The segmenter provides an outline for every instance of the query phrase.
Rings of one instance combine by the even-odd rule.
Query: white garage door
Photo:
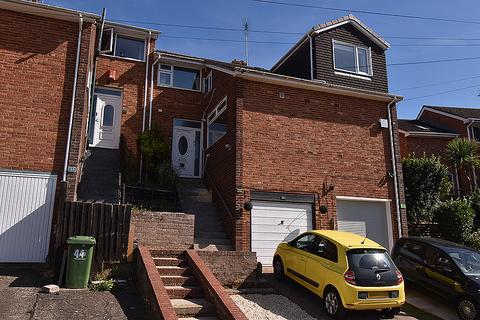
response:
[[[251,235],[252,251],[256,252],[258,261],[265,265],[272,265],[273,256],[277,246],[281,242],[291,240],[303,232],[312,229],[312,208],[311,204],[264,201],[252,201],[253,207],[251,214]]]
[[[351,232],[362,236],[366,236],[390,250],[392,245],[391,220],[389,215],[390,211],[388,207],[391,202],[385,201],[362,201],[337,199],[337,214],[338,230]]]
[[[48,252],[56,183],[56,176],[47,174],[43,174],[20,172],[4,172],[0,171],[0,262],[28,262],[32,263],[45,262]]]

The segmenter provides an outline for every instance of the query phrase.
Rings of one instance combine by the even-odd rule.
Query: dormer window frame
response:
[[[332,39],[332,54],[333,66],[336,73],[349,75],[357,77],[369,79],[370,80],[373,76],[373,66],[371,48],[366,46],[358,45],[338,40]],[[355,71],[347,70],[336,66],[335,52],[335,48],[336,44],[345,46],[350,47],[354,49],[355,63]],[[359,49],[365,50],[367,54],[368,68],[368,73],[360,71],[359,58]]]
[[[100,55],[138,62],[145,62],[147,54],[146,52],[147,48],[147,40],[148,39],[129,35],[116,31],[115,28],[108,28],[103,31],[104,34],[101,36],[106,36],[109,38],[107,44],[108,48],[100,50]],[[123,39],[135,41],[139,42],[143,42],[143,52],[142,59],[139,59],[125,56],[117,55],[116,50],[117,52],[117,45],[118,37]]]

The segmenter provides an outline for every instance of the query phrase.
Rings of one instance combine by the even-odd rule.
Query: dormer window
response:
[[[334,66],[335,70],[366,76],[372,76],[371,57],[371,52],[370,48],[363,47],[350,44],[333,40],[333,54]]]
[[[145,61],[145,40],[143,39],[134,38],[115,33],[113,29],[107,29],[102,33],[101,53],[104,54],[113,56],[141,61]]]

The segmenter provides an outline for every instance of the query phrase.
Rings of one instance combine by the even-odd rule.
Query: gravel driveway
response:
[[[273,320],[288,320],[292,319],[311,320],[315,320],[296,304],[294,303],[284,296],[275,294],[262,295],[260,294],[246,294],[244,295],[233,295],[232,298],[248,318],[252,320],[260,319]]]

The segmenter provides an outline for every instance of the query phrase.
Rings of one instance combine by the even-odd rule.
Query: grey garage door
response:
[[[362,236],[366,236],[390,250],[391,244],[391,226],[389,226],[390,220],[387,215],[389,211],[387,211],[387,206],[390,202],[374,201],[343,200],[337,199],[337,214],[338,230],[351,232]]]
[[[56,183],[56,176],[48,174],[22,172],[0,171],[0,262],[28,262],[32,263],[45,262],[48,253]]]

